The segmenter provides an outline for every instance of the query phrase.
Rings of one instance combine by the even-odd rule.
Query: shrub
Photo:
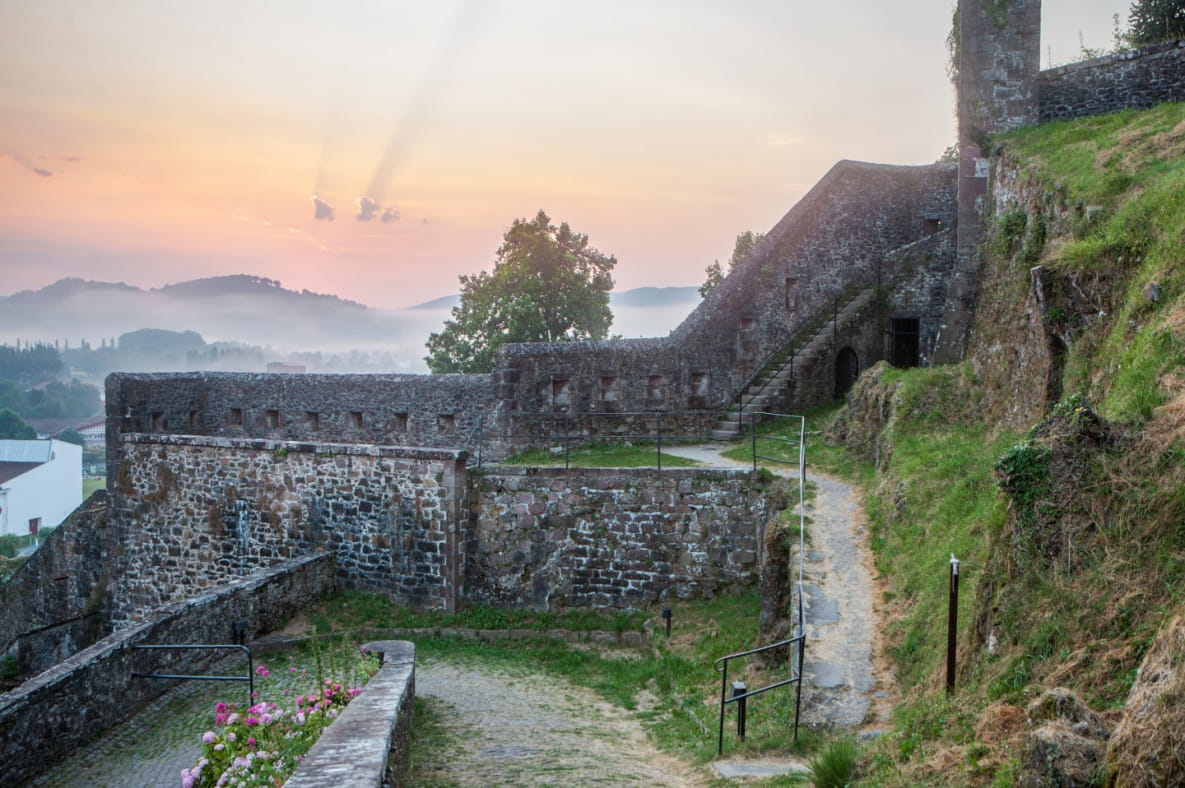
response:
[[[855,738],[846,736],[831,741],[813,757],[810,764],[811,774],[816,788],[844,788],[852,783],[856,774],[856,767],[859,755],[859,748]]]

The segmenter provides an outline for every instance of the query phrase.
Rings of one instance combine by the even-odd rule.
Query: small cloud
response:
[[[55,174],[48,170],[41,168],[34,167],[31,171],[40,176],[46,178],[51,177]]]
[[[780,133],[769,133],[767,136],[767,145],[770,147],[786,147],[799,144],[802,138],[796,136]]]
[[[310,198],[315,207],[315,220],[333,221],[335,217],[335,211],[333,207],[320,199],[316,194]]]
[[[74,163],[82,161],[82,158],[78,156],[63,156],[58,158],[60,161],[65,162]]]
[[[391,208],[386,208],[380,218],[381,222],[385,224],[386,223],[397,221],[400,219],[400,214],[398,210]]]
[[[359,221],[371,221],[381,209],[381,205],[370,197],[362,196],[357,199],[357,203],[359,211],[355,218]]]

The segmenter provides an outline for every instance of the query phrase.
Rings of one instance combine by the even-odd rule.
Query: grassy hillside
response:
[[[1024,706],[1046,689],[1067,686],[1112,725],[1119,720],[1142,659],[1173,616],[1185,611],[1185,194],[1185,103],[1017,131],[999,139],[997,162],[1010,173],[999,181],[975,346],[968,362],[954,367],[900,371],[882,368],[860,380],[851,411],[842,415],[832,434],[879,467],[871,483],[870,514],[878,563],[898,612],[887,636],[906,701],[898,708],[895,730],[864,753],[864,781],[876,785],[1013,785],[1021,778],[1026,728]],[[950,699],[943,693],[948,560],[953,552],[963,561],[958,691]],[[1103,768],[1091,780],[1103,785]]]

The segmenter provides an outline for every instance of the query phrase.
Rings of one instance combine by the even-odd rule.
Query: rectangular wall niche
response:
[[[572,385],[570,379],[566,378],[552,378],[551,385],[550,405],[552,410],[561,411],[567,411],[571,403],[571,389]]]
[[[190,410],[188,413],[188,422],[190,430],[196,432],[201,426],[201,418],[200,411],[194,410]]]
[[[785,277],[785,308],[788,312],[792,312],[796,310],[798,305],[798,279],[794,277]]]
[[[305,416],[307,426],[310,431],[317,431],[320,427],[320,416],[318,412],[314,411],[306,411]]]
[[[614,402],[618,400],[620,395],[620,389],[619,378],[615,376],[600,376],[600,400],[604,402]]]
[[[646,402],[651,405],[658,405],[665,402],[667,394],[667,378],[662,375],[650,375],[647,382]]]
[[[281,418],[279,410],[265,410],[265,425],[267,429],[278,429],[281,425]]]
[[[166,420],[162,412],[155,412],[150,415],[150,430],[154,432],[160,432],[165,431],[167,424]]]
[[[408,428],[408,413],[395,413],[389,423],[389,431],[393,433],[406,433]]]
[[[347,416],[347,423],[350,428],[357,429],[362,429],[364,421],[362,412],[355,411],[353,412],[349,412]]]
[[[452,434],[455,430],[456,426],[455,419],[455,415],[451,414],[442,414],[437,416],[437,422],[438,432],[442,434]]]
[[[231,426],[243,426],[244,422],[244,412],[242,408],[230,408],[228,414],[228,424]]]
[[[693,409],[700,409],[708,407],[711,380],[710,373],[704,372],[692,372],[690,379],[690,388],[688,406]]]

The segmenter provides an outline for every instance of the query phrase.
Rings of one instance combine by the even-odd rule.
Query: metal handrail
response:
[[[724,717],[727,705],[790,684],[796,684],[794,723],[794,740],[797,741],[800,720],[802,684],[806,636],[804,610],[805,514],[806,457],[805,448],[805,417],[787,414],[762,413],[753,415],[761,415],[800,419],[798,441],[770,436],[762,436],[767,439],[778,440],[798,447],[799,527],[799,550],[796,617],[793,637],[768,645],[724,656],[714,661],[713,666],[721,675],[721,695],[718,728],[718,755],[722,755]],[[728,661],[791,645],[795,644],[796,659],[791,662],[791,677],[750,691],[736,693],[731,698],[727,697],[727,675]],[[756,470],[758,457],[756,445],[756,418],[752,423],[754,466]],[[738,729],[742,738],[744,730],[744,703],[738,715]],[[792,462],[778,458],[759,457],[774,462]]]
[[[253,666],[253,659],[250,650],[247,646],[238,644],[181,644],[177,645],[151,644],[134,646],[134,650],[165,650],[198,649],[210,650],[215,649],[237,649],[245,653],[247,657],[247,676],[165,674],[132,672],[130,676],[137,678],[226,681],[248,681],[248,698],[247,707],[251,706],[255,696],[253,679],[254,675]]]

